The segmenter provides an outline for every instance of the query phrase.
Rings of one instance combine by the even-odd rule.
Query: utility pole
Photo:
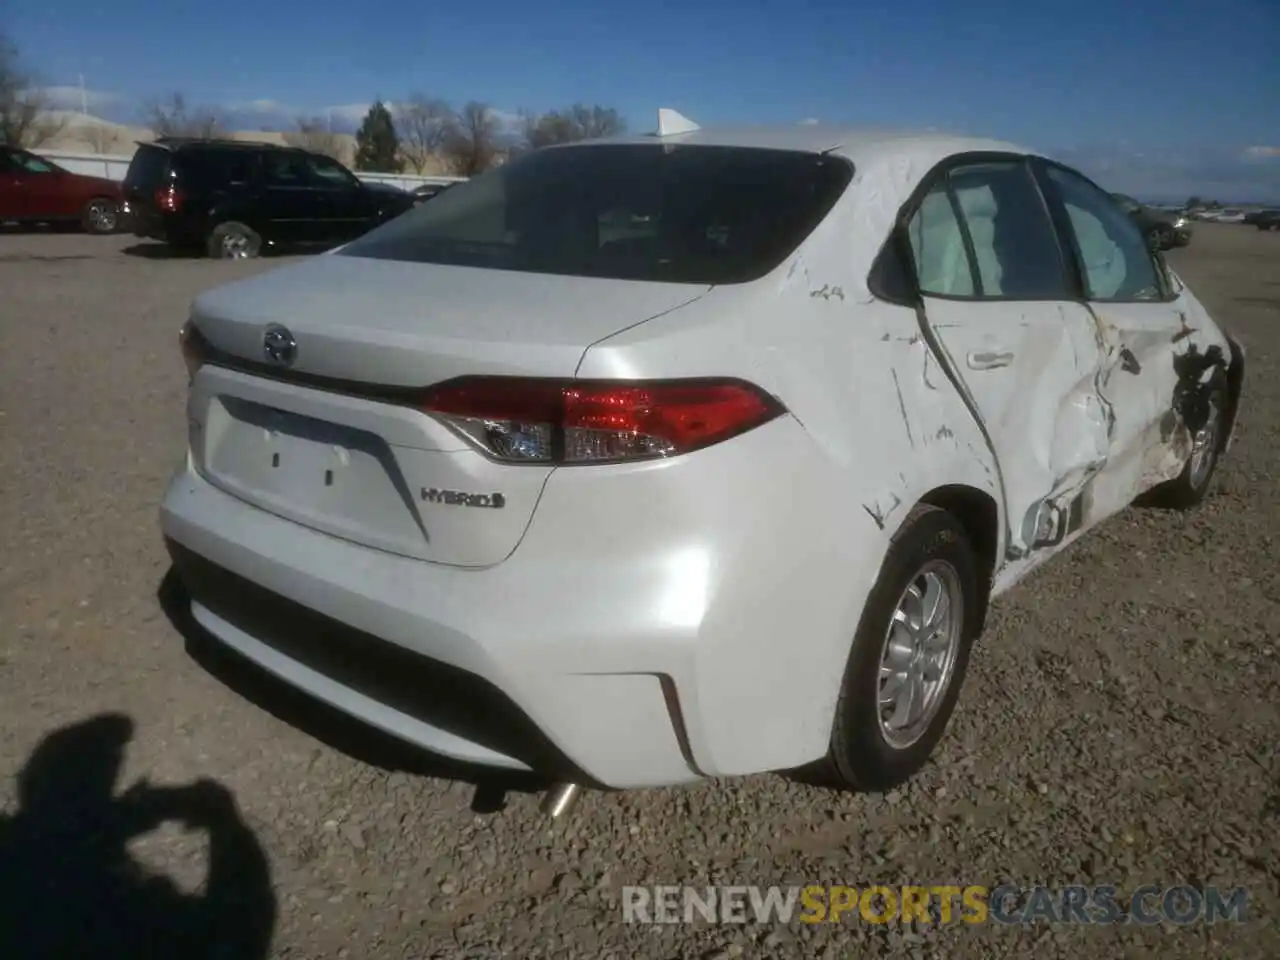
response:
[[[84,74],[78,77],[81,84],[81,115],[84,119],[84,124],[92,133],[92,142],[98,153],[105,152],[102,148],[102,125],[88,115],[88,91],[84,85]]]
[[[95,146],[97,153],[102,154],[104,150],[102,139],[103,131],[100,124],[96,123],[89,115],[87,107],[87,91],[83,73],[78,76],[79,81],[82,115],[85,124],[92,132],[92,141]]]

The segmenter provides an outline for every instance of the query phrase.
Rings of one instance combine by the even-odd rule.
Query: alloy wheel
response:
[[[117,213],[114,206],[104,201],[98,201],[91,204],[88,208],[87,213],[90,224],[95,231],[105,233],[115,229],[117,222]]]
[[[1222,398],[1220,393],[1216,391],[1206,401],[1208,409],[1205,423],[1193,434],[1188,481],[1194,489],[1199,489],[1207,480],[1212,470],[1217,452],[1222,421]]]
[[[935,559],[922,567],[900,597],[885,637],[881,652],[877,697],[880,731],[887,745],[899,750],[909,748],[924,735],[942,703],[953,677],[960,648],[964,618],[964,598],[958,573],[949,563]]]

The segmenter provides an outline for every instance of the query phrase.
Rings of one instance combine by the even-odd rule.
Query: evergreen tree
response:
[[[356,135],[357,146],[355,164],[357,170],[374,172],[395,173],[401,172],[403,163],[400,153],[400,145],[392,116],[388,108],[379,100],[371,106]]]

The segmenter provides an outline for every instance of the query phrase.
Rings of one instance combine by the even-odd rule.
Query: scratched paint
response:
[[[868,277],[905,201],[944,154],[925,146],[849,154],[855,165],[854,181],[825,221],[772,275],[756,283],[718,287],[688,305],[595,344],[582,358],[579,377],[705,376],[705,356],[781,398],[840,478],[841,503],[826,507],[827,522],[844,537],[881,545],[927,491],[943,486],[969,486],[995,499],[1000,518],[1001,589],[1058,547],[1036,547],[1033,519],[1043,513],[1049,526],[1082,512],[1084,527],[1123,507],[1141,485],[1169,475],[1186,458],[1190,433],[1170,412],[1178,376],[1173,369],[1173,354],[1226,341],[1190,291],[1181,288],[1174,304],[1114,304],[1092,311],[1082,304],[927,302],[925,338],[915,308],[882,302],[871,292]],[[1009,366],[980,370],[970,364],[1010,353]],[[864,574],[879,565],[882,545],[866,547]]]

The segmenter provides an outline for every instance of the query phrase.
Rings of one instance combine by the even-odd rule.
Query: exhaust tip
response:
[[[553,819],[557,819],[569,812],[575,804],[581,793],[581,785],[574,783],[559,783],[552,787],[544,796],[541,803],[542,812]]]

